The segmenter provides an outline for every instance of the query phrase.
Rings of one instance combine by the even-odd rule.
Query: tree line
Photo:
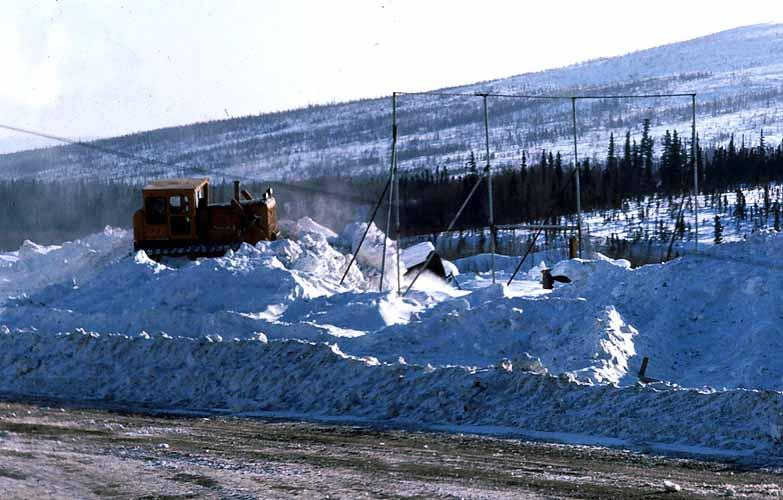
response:
[[[619,209],[627,199],[641,199],[646,196],[676,197],[693,189],[693,150],[691,137],[668,129],[662,137],[654,138],[650,133],[650,121],[644,120],[639,142],[628,131],[621,141],[611,134],[603,161],[587,158],[580,161],[581,206],[583,211]],[[574,167],[566,164],[559,152],[542,150],[531,158],[524,150],[517,165],[496,167],[492,177],[495,224],[535,223],[576,213],[576,195]],[[456,225],[456,229],[468,229],[487,226],[489,218],[486,180],[475,154],[470,153],[466,173],[453,175],[446,166],[402,174],[401,183],[401,224],[408,234],[436,233],[445,228],[477,182],[483,183],[468,204]],[[759,142],[753,145],[743,143],[737,144],[733,136],[726,145],[703,148],[697,135],[695,157],[698,167],[700,191],[704,193],[718,193],[783,181],[783,145],[767,145],[762,130]]]
[[[81,237],[102,230],[106,225],[131,229],[133,213],[142,207],[142,191],[144,184],[109,181],[42,181],[34,179],[0,181],[0,250],[16,250],[25,239],[41,244],[53,244]],[[382,189],[382,180],[369,178],[347,182],[339,178],[323,178],[291,184],[268,183],[257,181],[243,183],[242,187],[258,197],[271,186],[276,196],[278,218],[296,218],[309,216],[339,230],[346,224],[365,217],[369,200],[355,194],[365,192],[375,192]],[[228,202],[233,195],[233,182],[228,179],[213,180],[210,184],[210,203]]]
[[[25,239],[47,244],[68,240],[101,230],[106,225],[130,228],[134,211],[141,207],[141,182],[132,183],[111,181],[46,181],[23,179],[0,181],[0,250],[16,249]],[[638,200],[653,194],[672,200],[691,189],[693,179],[691,138],[669,130],[661,138],[650,135],[650,121],[645,121],[638,142],[629,132],[619,139],[611,134],[604,159],[585,158],[579,163],[583,211],[622,209],[630,198]],[[538,223],[549,218],[555,223],[562,217],[575,214],[576,205],[573,167],[557,152],[542,150],[532,155],[523,150],[518,164],[499,167],[492,176],[496,224]],[[275,189],[279,218],[311,217],[338,231],[347,223],[365,219],[384,187],[386,176],[337,174],[287,184],[256,181],[244,185],[257,196],[271,186]],[[401,224],[404,235],[437,233],[444,230],[482,174],[483,167],[475,153],[469,153],[467,164],[454,166],[442,165],[402,174],[401,179]],[[697,139],[696,157],[702,193],[713,194],[711,203],[726,204],[718,194],[783,181],[783,147],[767,144],[762,131],[759,142],[750,145],[731,137],[725,146],[703,148]],[[456,229],[473,229],[487,226],[488,217],[487,186],[484,179],[458,221]],[[760,208],[745,207],[738,195],[739,207],[732,207],[730,215],[738,218],[780,220],[780,206],[774,203]],[[211,185],[213,201],[228,201],[232,192],[231,178],[213,179]],[[386,218],[379,215],[375,223],[383,226]]]

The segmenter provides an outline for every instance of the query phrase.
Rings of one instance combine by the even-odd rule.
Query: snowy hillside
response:
[[[159,163],[146,164],[72,146],[52,148],[0,156],[1,178],[35,177],[40,179],[89,178],[132,180],[162,175],[204,175],[268,179],[294,179],[323,174],[373,172],[386,168],[390,142],[391,102],[386,98],[323,106],[152,131],[100,141],[96,144],[173,164],[175,168]],[[455,88],[448,91],[573,95],[604,95],[685,92],[698,92],[698,129],[703,145],[726,141],[729,134],[744,135],[749,142],[764,130],[769,145],[783,139],[783,89],[779,84],[783,69],[778,56],[783,50],[783,25],[756,25],[616,57],[591,61],[563,68]],[[447,166],[452,173],[463,167],[472,150],[481,157],[483,142],[481,99],[473,97],[402,96],[399,101],[401,168]],[[534,152],[544,148],[561,150],[567,159],[570,154],[570,102],[509,99],[490,100],[491,148],[497,165],[518,164],[523,150]],[[619,137],[629,130],[639,133],[643,118],[651,118],[653,136],[658,137],[667,129],[679,129],[682,135],[690,135],[690,98],[649,100],[585,101],[578,102],[580,145],[584,154],[604,154],[610,131]]]
[[[341,236],[305,219],[283,225],[289,238],[242,248],[221,258],[154,263],[142,252],[131,254],[129,233],[112,229],[79,241],[44,248],[27,242],[19,251],[0,254],[0,392],[245,413],[351,418],[524,435],[710,454],[781,458],[783,386],[782,345],[778,329],[783,278],[773,270],[783,264],[783,236],[760,234],[664,264],[630,269],[628,263],[592,254],[591,259],[546,263],[574,281],[550,291],[541,290],[539,268],[530,269],[509,286],[491,285],[485,256],[459,261],[461,291],[432,279],[422,281],[408,297],[377,291],[377,262],[383,235],[376,232],[343,286],[338,282],[362,225],[349,226]],[[640,384],[637,374],[643,357],[651,358],[646,376],[657,381]],[[501,283],[510,276],[511,258],[499,258]]]

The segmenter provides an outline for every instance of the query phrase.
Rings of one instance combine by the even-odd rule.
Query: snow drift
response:
[[[627,443],[776,456],[783,431],[783,367],[777,362],[783,350],[777,325],[781,316],[783,237],[768,233],[664,264],[631,269],[627,262],[602,258],[552,263],[554,272],[569,276],[574,282],[544,292],[537,281],[540,265],[510,285],[491,285],[483,256],[459,261],[461,291],[427,279],[404,299],[391,290],[397,279],[389,280],[386,292],[376,292],[383,234],[372,228],[368,246],[342,286],[339,282],[362,226],[353,226],[339,235],[308,219],[284,224],[288,239],[243,247],[220,258],[155,263],[142,252],[130,255],[128,234],[113,230],[54,248],[26,244],[18,252],[0,255],[0,392],[57,396],[81,400],[109,400],[169,407],[254,412],[266,411],[451,425],[474,425],[619,438]],[[651,359],[646,376],[662,381],[642,386],[636,374],[645,355]],[[513,268],[511,259],[498,259],[500,284]]]

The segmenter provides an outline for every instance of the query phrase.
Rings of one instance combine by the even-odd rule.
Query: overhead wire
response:
[[[141,155],[99,145],[93,141],[87,142],[64,137],[45,132],[38,131],[6,124],[0,124],[0,129],[26,134],[61,142],[68,145],[80,147],[98,152],[148,164],[178,169],[186,166],[183,161],[167,161],[152,157]],[[338,192],[305,185],[294,184],[278,180],[271,180],[268,184],[299,192],[336,198],[364,205],[371,205],[375,200],[354,194]],[[231,176],[247,182],[260,182],[262,180],[233,174]]]
[[[424,91],[412,92],[396,91],[394,95],[426,96],[455,97],[486,97],[509,98],[553,100],[588,100],[611,99],[634,99],[691,97],[698,95],[694,92],[676,93],[640,94],[610,95],[582,95],[578,96],[570,95],[517,94],[486,92],[477,92],[471,93],[439,91]]]

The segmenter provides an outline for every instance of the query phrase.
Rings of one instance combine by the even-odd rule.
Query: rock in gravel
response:
[[[663,483],[665,491],[670,492],[678,492],[682,490],[682,488],[680,485],[675,483],[668,480],[664,480],[664,483]]]

